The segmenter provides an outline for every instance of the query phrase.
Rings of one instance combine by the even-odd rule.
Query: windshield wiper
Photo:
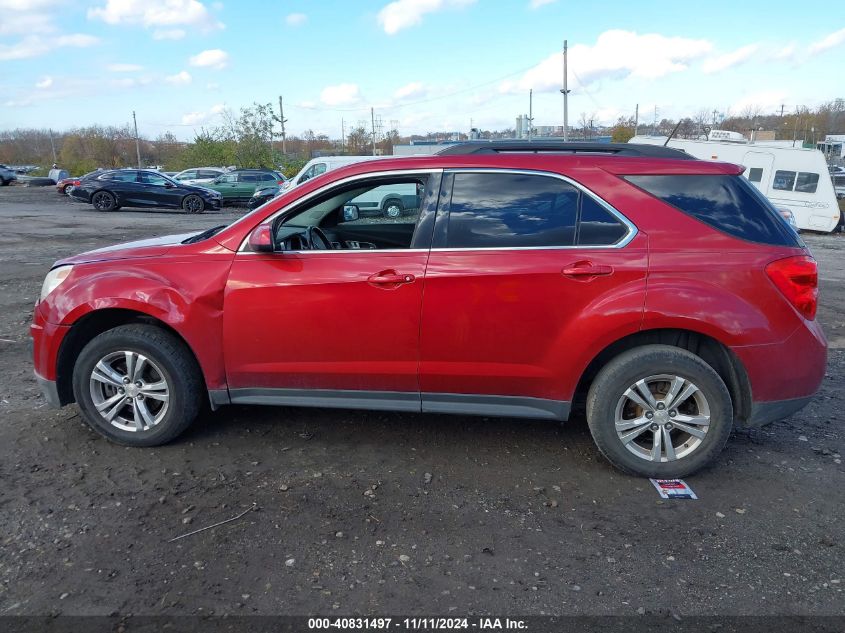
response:
[[[208,229],[186,239],[181,242],[183,244],[190,244],[198,242],[209,238],[216,234],[223,229],[229,225],[219,225]]]

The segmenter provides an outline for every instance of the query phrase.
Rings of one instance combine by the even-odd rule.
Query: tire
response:
[[[62,188],[62,194],[67,195],[69,195],[69,190],[74,186],[70,184],[66,185]]]
[[[203,213],[205,209],[205,204],[202,198],[198,195],[194,194],[190,194],[183,199],[182,204],[182,208],[188,213],[194,214],[195,213]]]
[[[384,217],[394,219],[400,217],[404,209],[402,202],[397,199],[390,199],[384,202],[382,210]]]
[[[730,434],[733,423],[733,410],[730,395],[722,379],[711,366],[689,351],[666,345],[647,345],[624,352],[608,363],[597,375],[588,392],[586,410],[589,428],[599,451],[615,466],[628,474],[658,478],[677,478],[689,475],[713,461],[723,448]],[[676,384],[675,401],[666,404],[667,395]],[[643,397],[641,387],[648,387],[652,402]],[[672,442],[672,458],[666,442],[667,436]],[[661,453],[656,461],[655,443]],[[634,401],[638,399],[650,407],[646,408]],[[691,429],[695,434],[687,433],[685,429]]]
[[[96,210],[106,212],[114,211],[118,209],[117,201],[114,195],[106,191],[98,191],[91,196],[91,204]]]
[[[10,184],[11,180],[1,179],[0,180],[0,186],[7,186]]]
[[[73,371],[73,392],[85,420],[97,433],[118,444],[139,447],[157,446],[168,443],[186,430],[197,416],[203,400],[204,386],[200,370],[191,352],[180,339],[159,327],[148,325],[125,325],[106,331],[90,341],[79,355]],[[135,372],[128,372],[130,359],[126,354],[134,354],[133,365]],[[130,373],[137,382],[123,378]]]

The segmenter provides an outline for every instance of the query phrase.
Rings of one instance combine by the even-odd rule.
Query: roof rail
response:
[[[436,154],[441,155],[460,155],[514,153],[550,153],[573,154],[594,154],[633,157],[643,157],[685,159],[694,159],[694,157],[681,150],[658,145],[633,144],[625,143],[570,142],[549,140],[527,142],[522,140],[503,140],[501,141],[474,141],[451,145]]]

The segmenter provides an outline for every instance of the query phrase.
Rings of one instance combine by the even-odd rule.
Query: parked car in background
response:
[[[247,203],[248,208],[255,209],[278,195],[283,191],[282,186],[277,184],[257,189]]]
[[[185,184],[208,184],[226,172],[222,169],[205,167],[207,168],[192,168],[181,171],[172,176],[173,180]]]
[[[158,172],[147,170],[123,169],[96,172],[84,178],[70,190],[70,196],[75,199],[92,204],[95,209],[102,211],[115,211],[123,206],[134,207],[150,207],[181,208],[190,213],[201,213],[206,209],[220,209],[222,205],[222,195],[200,186],[181,184]]]
[[[826,372],[826,339],[816,318],[819,270],[808,249],[771,204],[733,164],[701,161],[669,148],[619,144],[494,142],[460,145],[436,155],[353,164],[290,191],[230,225],[110,247],[62,259],[47,274],[33,315],[34,367],[42,393],[53,407],[76,402],[90,428],[120,444],[143,447],[170,442],[191,424],[205,403],[313,406],[566,420],[573,409],[584,407],[590,431],[602,455],[625,472],[656,478],[684,477],[715,460],[735,427],[756,427],[798,412],[815,394]],[[357,218],[349,203],[387,186],[422,190],[418,208],[379,221]]]
[[[225,204],[247,203],[254,194],[256,190],[274,185],[283,185],[286,180],[285,176],[278,172],[266,169],[238,169],[226,173],[220,176],[213,181],[204,185],[210,189],[221,193]]]
[[[79,185],[82,180],[90,176],[105,171],[99,167],[98,169],[79,177],[69,177],[59,180],[56,184],[57,193],[69,195],[72,188]]]
[[[300,171],[284,185],[284,189],[290,189],[300,185],[310,179],[324,173],[341,167],[359,162],[392,157],[362,155],[357,156],[330,156],[317,158],[313,159],[306,163]]]
[[[12,182],[17,180],[17,176],[15,172],[11,169],[5,165],[0,164],[0,185],[4,186],[8,186]]]

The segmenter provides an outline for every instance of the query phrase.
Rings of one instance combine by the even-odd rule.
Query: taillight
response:
[[[818,298],[818,270],[816,261],[810,256],[794,256],[772,262],[765,269],[767,274],[774,284],[794,307],[808,320],[813,320],[816,314]]]
[[[277,184],[281,186],[285,184],[285,181],[283,180],[279,180],[278,179]]]
[[[73,186],[80,186],[81,182],[80,180],[74,180],[72,183]]]

